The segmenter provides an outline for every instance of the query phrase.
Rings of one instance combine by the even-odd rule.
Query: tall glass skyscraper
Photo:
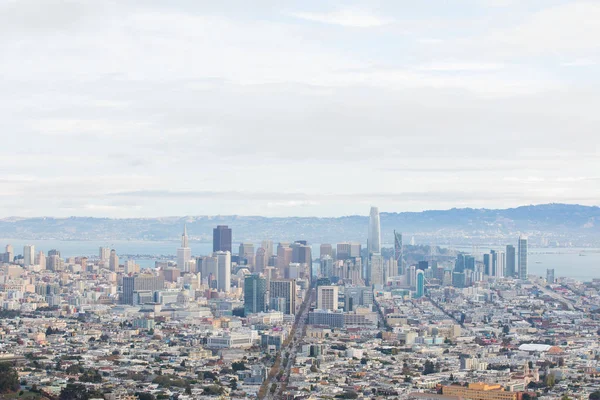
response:
[[[219,225],[213,229],[213,252],[221,251],[225,251],[232,252],[232,230],[226,225]]]
[[[266,279],[257,274],[253,274],[245,277],[244,284],[244,307],[246,316],[253,313],[257,313],[265,311],[266,304],[265,300],[267,289]]]
[[[369,253],[381,253],[381,240],[380,223],[380,219],[378,207],[371,207],[370,214],[369,222],[368,249]]]
[[[528,248],[528,242],[526,236],[520,236],[518,243],[518,256],[519,278],[522,280],[526,280],[528,275],[528,263],[527,265],[528,260],[527,256]]]
[[[421,270],[417,271],[416,272],[416,285],[415,298],[419,298],[424,296],[425,279],[424,272]]]
[[[516,258],[515,247],[512,245],[507,245],[506,248],[506,276],[509,277],[514,277],[516,274]]]

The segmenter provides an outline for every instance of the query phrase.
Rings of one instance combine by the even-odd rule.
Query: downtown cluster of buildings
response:
[[[213,229],[213,253],[194,257],[185,226],[175,262],[156,262],[155,268],[143,269],[132,260],[120,260],[115,249],[101,247],[97,256],[62,258],[59,249],[44,253],[26,245],[20,257],[9,244],[1,256],[0,281],[0,359],[17,365],[23,388],[41,388],[50,396],[55,395],[74,382],[103,393],[106,399],[133,399],[138,392],[164,398],[177,395],[180,400],[220,396],[232,398],[449,398],[513,400],[535,397],[551,400],[566,395],[581,399],[600,388],[600,347],[597,341],[600,327],[600,282],[581,283],[547,274],[546,278],[527,275],[527,237],[520,237],[516,247],[508,244],[505,251],[493,250],[481,257],[460,253],[451,261],[432,258],[407,263],[409,247],[403,245],[401,233],[394,232],[394,249],[382,249],[379,211],[371,208],[366,248],[355,242],[320,244],[317,258],[306,241],[241,243],[234,252],[232,229],[223,225]]]

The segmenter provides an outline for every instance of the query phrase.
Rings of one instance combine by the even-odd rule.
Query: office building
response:
[[[501,278],[505,276],[506,262],[506,256],[505,252],[501,251],[496,251],[495,253],[494,266],[495,267],[494,272],[494,276],[497,278]]]
[[[265,248],[265,256],[266,260],[269,260],[274,254],[274,252],[273,241],[269,240],[264,240],[261,242],[261,246],[264,250]]]
[[[116,253],[116,250],[112,249],[110,253],[109,260],[109,270],[114,272],[118,272],[119,268],[119,258]]]
[[[280,311],[286,314],[295,314],[296,310],[296,281],[288,279],[286,280],[271,280],[269,290],[270,307],[276,311]]]
[[[422,270],[418,270],[417,272],[416,270],[416,283],[415,298],[420,298],[424,296],[425,290],[425,275],[423,271]]]
[[[368,248],[369,254],[374,253],[381,253],[381,241],[380,222],[380,218],[379,211],[377,207],[371,207],[369,221]]]
[[[555,270],[553,269],[547,269],[546,274],[546,282],[550,284],[556,283],[555,282]]]
[[[39,265],[41,268],[46,269],[46,263],[47,265],[46,257],[43,251],[39,251],[35,259],[35,265]]]
[[[322,259],[327,256],[331,258],[333,258],[333,249],[331,244],[321,244],[320,247],[320,251],[319,258]]]
[[[258,273],[262,273],[267,266],[268,264],[267,250],[265,248],[261,247],[259,248],[258,248],[256,253],[254,267],[254,272]]]
[[[181,239],[181,247],[177,249],[177,267],[182,271],[189,272],[189,267],[188,263],[192,257],[191,254],[191,250],[189,244],[186,225],[185,224]]]
[[[394,260],[396,261],[397,269],[397,275],[403,275],[404,271],[403,266],[403,248],[402,233],[394,231]]]
[[[108,261],[110,256],[110,251],[111,249],[107,247],[100,247],[99,250],[99,257],[100,261]]]
[[[213,229],[213,252],[221,251],[226,252],[232,252],[232,230],[225,225],[219,225]]]
[[[516,267],[516,256],[515,247],[512,245],[507,245],[506,248],[506,276],[509,277],[515,277],[517,272]]]
[[[289,247],[289,243],[279,242],[277,249],[277,262],[276,266],[282,276],[285,268],[289,266],[292,261],[292,248]]]
[[[323,277],[329,278],[333,276],[334,276],[333,268],[334,262],[331,256],[326,255],[321,258],[320,263],[320,276]]]
[[[5,247],[4,263],[5,262],[10,263],[14,262],[14,249],[12,245],[8,244]]]
[[[244,311],[246,315],[262,312],[266,310],[265,304],[267,288],[266,283],[266,278],[263,277],[257,274],[253,274],[245,277],[244,284]]]
[[[46,260],[46,269],[56,272],[64,270],[63,265],[63,260],[57,255],[49,255]]]
[[[35,259],[35,246],[33,245],[26,245],[24,246],[23,255],[23,265],[26,266],[34,265]]]
[[[383,269],[384,267],[384,263],[383,256],[379,253],[372,253],[370,257],[369,266],[369,284],[372,286],[382,286],[384,283],[384,273]]]
[[[134,292],[151,292],[163,289],[164,287],[164,277],[151,275],[136,275],[138,276],[127,277],[123,277],[123,290],[121,302],[124,304],[134,305]]]
[[[336,311],[338,308],[338,286],[318,286],[317,291],[317,309],[323,310],[327,310]]]
[[[483,254],[484,274],[489,277],[492,273],[493,258],[492,253],[485,253],[486,254]]]
[[[526,236],[520,236],[518,243],[518,270],[520,280],[527,280],[528,276],[528,240]]]
[[[250,267],[254,267],[254,245],[251,243],[240,243],[239,248],[238,254],[239,258],[239,264],[244,264]]]
[[[225,252],[219,251],[212,254],[217,257],[217,284],[216,288],[218,291],[229,292],[231,284],[231,252]]]

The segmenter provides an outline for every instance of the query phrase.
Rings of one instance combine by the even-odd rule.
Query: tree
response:
[[[240,362],[234,362],[232,363],[232,367],[233,371],[237,371],[246,370],[248,369],[243,361],[238,361]]]
[[[91,398],[102,398],[103,396],[102,394],[95,391],[89,390],[82,384],[67,384],[67,386],[61,390],[59,400],[88,400]]]
[[[18,375],[16,371],[12,365],[8,363],[0,363],[0,393],[7,393],[17,391],[20,387]]]
[[[600,400],[600,391],[595,391],[589,395],[589,400]]]
[[[426,375],[435,373],[435,365],[432,361],[428,360],[426,360],[424,366],[423,371],[423,375]]]
[[[156,400],[154,395],[150,394],[152,393],[146,393],[138,392],[134,394],[138,397],[138,400]]]

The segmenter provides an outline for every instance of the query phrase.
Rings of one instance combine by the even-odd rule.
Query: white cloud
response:
[[[379,27],[393,23],[392,19],[377,16],[367,11],[355,9],[343,9],[338,11],[328,12],[288,12],[287,15],[314,22],[333,25],[338,25],[346,27],[363,28],[368,28]]]

